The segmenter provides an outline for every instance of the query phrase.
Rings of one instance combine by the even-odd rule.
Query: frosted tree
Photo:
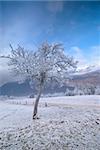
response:
[[[66,95],[67,96],[71,96],[71,92],[70,92],[69,88],[66,88],[65,96]]]
[[[100,86],[98,84],[95,89],[95,93],[96,95],[100,95]]]
[[[95,85],[94,85],[89,82],[87,82],[83,88],[84,94],[87,95],[94,95],[95,93],[95,87],[96,89]]]
[[[74,96],[74,88],[73,86],[71,90],[71,87],[67,87],[66,90],[65,95],[68,96]]]
[[[17,74],[22,74],[20,75],[24,77],[24,79],[30,79],[32,83],[35,80],[37,84],[38,90],[37,95],[34,106],[33,115],[33,119],[37,118],[38,105],[40,97],[44,87],[45,86],[47,82],[54,82],[54,81],[61,84],[64,84],[69,77],[71,72],[75,71],[77,64],[77,62],[71,57],[65,55],[63,45],[58,43],[52,44],[50,44],[46,42],[45,42],[40,45],[40,46],[35,52],[31,51],[28,51],[23,48],[19,46],[18,47],[18,48],[14,50],[10,44],[11,49],[11,54],[6,58],[9,58],[9,64],[14,72]]]

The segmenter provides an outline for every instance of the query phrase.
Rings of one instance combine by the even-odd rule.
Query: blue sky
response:
[[[9,43],[10,43],[15,47],[19,44],[27,49],[29,49],[33,50],[37,46],[44,41],[55,42],[60,42],[64,44],[65,50],[67,54],[73,55],[76,59],[80,61],[79,65],[82,67],[86,65],[87,63],[88,65],[99,64],[100,66],[100,2],[98,1],[58,1],[54,2],[46,1],[37,1],[39,2],[31,1],[20,1],[22,2],[14,1],[0,1],[0,53],[9,53],[10,49],[9,47]],[[2,62],[1,65],[2,67]]]

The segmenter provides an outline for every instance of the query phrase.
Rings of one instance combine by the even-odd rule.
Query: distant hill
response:
[[[32,90],[30,87],[29,82],[25,81],[25,82],[20,84],[17,82],[11,82],[7,83],[0,87],[0,95],[4,95],[13,96],[11,95],[16,96],[24,96],[29,94],[33,91]]]
[[[95,86],[100,85],[100,70],[96,70],[96,71],[87,72],[82,74],[77,74],[73,76],[73,80],[70,82],[76,84],[81,84],[85,85],[89,83],[95,85]]]
[[[76,85],[80,85],[84,86],[88,84],[89,83],[95,86],[99,85],[100,87],[100,70],[95,70],[91,71],[83,73],[76,73],[72,78],[74,79],[70,80],[70,82],[69,83],[62,87],[61,87],[57,85],[56,84],[53,88],[52,85],[47,85],[45,88],[44,93],[58,93],[62,92],[65,93],[67,87],[71,88]],[[36,92],[35,88],[34,86],[32,90],[31,88],[28,81],[23,82],[25,83],[20,83],[20,84],[17,82],[13,82],[7,83],[0,87],[0,95],[16,96],[22,96],[29,95]]]
[[[30,95],[34,93],[35,95],[36,91],[35,87],[34,85],[31,89],[29,82],[27,81],[23,82],[25,83],[20,83],[20,84],[17,82],[11,82],[7,83],[0,87],[0,95],[15,96],[23,96]],[[45,88],[43,93],[47,94],[48,93],[55,93],[64,92],[66,91],[66,87],[65,86],[61,87],[56,85],[55,86],[47,85]]]

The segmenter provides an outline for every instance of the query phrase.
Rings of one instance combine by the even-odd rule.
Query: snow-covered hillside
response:
[[[77,69],[76,75],[77,74],[79,74],[80,75],[94,72],[99,72],[100,74],[100,65],[94,65],[90,66],[85,66],[87,67]]]
[[[96,67],[94,68],[89,68],[81,70],[80,70],[74,74],[72,76],[68,83],[67,83],[63,86],[62,87],[58,85],[53,86],[52,83],[46,86],[45,91],[44,89],[44,94],[53,93],[60,93],[60,92],[64,94],[62,95],[65,95],[67,87],[75,87],[80,91],[81,88],[82,93],[85,95],[91,94],[91,92],[85,92],[92,87],[93,89],[94,87],[94,93],[99,95],[100,91],[100,88],[97,87],[100,87],[100,69]],[[0,95],[17,96],[22,96],[31,95],[33,93],[35,94],[36,93],[35,84],[32,88],[34,89],[31,89],[28,81],[26,81],[22,83],[14,82],[7,83],[5,84],[0,87]],[[77,91],[76,95],[79,95],[79,91],[78,93]],[[96,89],[98,89],[98,93],[97,91]],[[83,90],[86,89],[86,91]]]
[[[18,105],[14,104],[13,105],[11,100],[4,101],[0,101],[0,150],[100,150],[100,98],[99,96],[93,97],[95,96],[83,96],[79,97],[75,96],[75,97],[66,98],[66,97],[53,98],[49,98],[41,99],[41,104],[39,108],[39,115],[40,119],[36,120],[32,120],[32,116],[33,106],[31,105],[19,105],[23,103],[21,101],[25,102],[30,99],[16,99],[16,102],[20,102]],[[48,105],[46,108],[44,105],[45,101],[46,103],[47,101]]]

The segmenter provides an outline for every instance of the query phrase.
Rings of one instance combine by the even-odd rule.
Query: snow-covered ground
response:
[[[0,100],[0,150],[56,150],[100,150],[100,96],[76,96],[72,97],[63,97],[41,98],[39,108],[39,115],[40,119],[36,120],[32,120],[32,116],[33,106],[27,104],[33,104],[34,99],[25,98],[21,98],[9,99],[5,101]],[[45,107],[45,102],[47,102],[48,107]],[[25,104],[26,105],[21,105],[21,104]]]
[[[46,103],[49,105],[58,105],[56,104],[61,105],[69,105],[73,106],[71,105],[80,106],[95,106],[100,107],[100,95],[83,95],[81,96],[69,96],[53,97],[42,97],[40,100],[40,105],[44,105]],[[33,105],[35,100],[35,98],[19,97],[15,97],[10,99],[8,98],[6,98],[6,102],[14,104],[22,104]],[[4,100],[3,96],[1,99],[2,101],[2,99]]]

